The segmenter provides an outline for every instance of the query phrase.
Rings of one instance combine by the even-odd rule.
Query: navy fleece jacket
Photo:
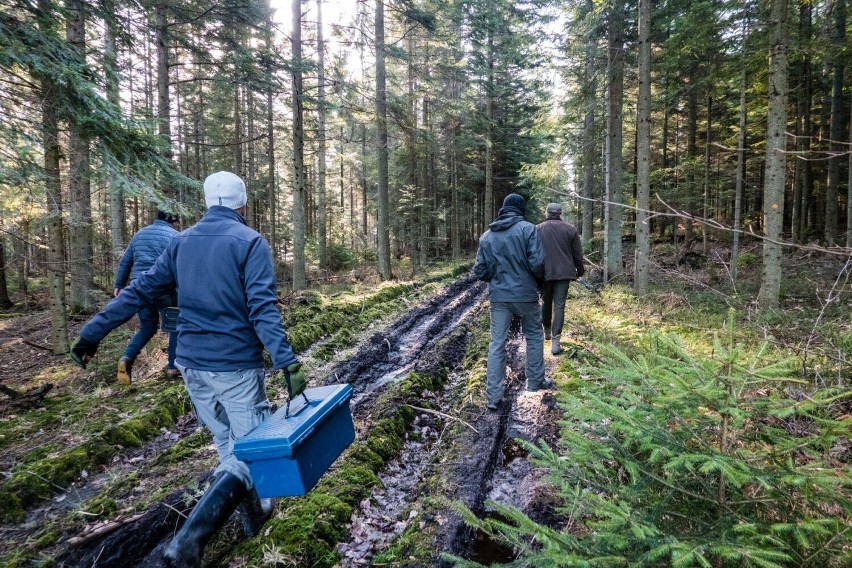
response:
[[[263,366],[263,347],[268,350],[275,368],[283,368],[295,362],[296,358],[283,328],[277,306],[276,285],[270,248],[262,236],[247,226],[242,216],[228,207],[212,206],[197,224],[175,236],[151,269],[137,278],[81,329],[80,335],[88,340],[98,342],[112,330],[131,318],[144,305],[177,288],[180,313],[177,325],[176,363],[190,368],[211,371],[230,371]]]

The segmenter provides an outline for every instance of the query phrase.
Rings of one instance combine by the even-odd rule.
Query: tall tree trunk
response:
[[[741,60],[739,115],[739,125],[735,190],[732,253],[729,268],[733,287],[736,289],[742,214],[743,188],[745,176],[746,160],[745,148],[747,140],[747,99],[746,95],[747,83],[746,49],[749,23],[746,10],[743,25],[743,34]]]
[[[388,156],[388,141],[387,118],[385,53],[384,24],[384,0],[375,0],[375,7],[374,36],[376,56],[376,74],[375,79],[376,89],[375,110],[377,131],[376,135],[378,188],[377,221],[378,253],[378,272],[382,279],[392,279],[390,252],[389,223]]]
[[[413,210],[409,213],[414,221],[405,223],[409,230],[405,241],[409,256],[414,264],[419,262],[419,257],[416,253],[418,247],[417,236],[419,232],[419,212],[422,184],[425,180],[420,176],[417,140],[418,125],[417,106],[417,100],[415,92],[415,37],[411,33],[408,37],[408,53],[406,66],[407,78],[407,107],[408,115],[404,120],[404,152],[406,159],[406,191],[413,194]]]
[[[241,93],[241,85],[237,81],[234,86],[232,102],[233,112],[233,135],[232,150],[234,173],[242,178],[244,177],[243,135]],[[247,192],[250,188],[250,180],[247,180]]]
[[[47,74],[39,77],[41,91],[43,144],[44,150],[44,168],[46,195],[47,258],[48,280],[50,303],[51,337],[53,354],[66,354],[69,349],[65,284],[65,250],[62,215],[63,209],[60,175],[60,160],[58,103],[55,98],[57,90],[52,79]],[[52,28],[54,15],[50,0],[39,0],[39,27],[46,31]]]
[[[809,228],[813,228],[815,224],[815,209],[813,185],[813,179],[810,160],[799,160],[801,171],[801,196],[802,206],[799,221],[798,238],[803,241],[807,235]],[[803,129],[800,150],[805,157],[809,156],[811,145],[812,127],[813,71],[811,61],[810,50],[805,49],[803,57]],[[800,0],[800,42],[804,45],[811,41],[812,27],[812,3],[808,0]]]
[[[8,293],[7,276],[6,247],[4,238],[0,235],[0,309],[7,309],[13,305]],[[2,221],[0,221],[0,227],[2,227]]]
[[[164,158],[170,162],[173,157],[170,121],[169,72],[169,51],[170,47],[169,28],[167,17],[167,7],[165,2],[158,2],[155,7],[155,27],[157,54],[157,78],[158,100],[157,110],[158,124],[158,132],[164,143]],[[166,197],[174,197],[173,187],[167,175],[160,179],[160,190]]]
[[[427,150],[429,122],[429,101],[428,96],[424,96],[422,104],[422,114],[423,138],[420,152],[417,153],[421,155],[420,172],[420,185],[421,196],[418,206],[418,224],[419,232],[417,241],[419,254],[418,259],[418,265],[422,267],[426,265],[428,261],[429,231],[428,217],[429,203],[429,183]],[[433,205],[432,211],[437,211]]]
[[[778,307],[780,293],[782,249],[776,242],[780,240],[783,224],[785,179],[786,167],[786,138],[788,85],[787,80],[788,71],[786,39],[787,27],[788,0],[771,0],[770,22],[772,33],[769,62],[769,100],[768,104],[766,158],[763,209],[764,232],[767,238],[763,243],[763,272],[758,302],[762,311]]]
[[[274,263],[278,261],[277,222],[276,218],[277,206],[277,192],[276,165],[274,126],[273,85],[272,77],[273,73],[272,67],[273,61],[271,56],[274,47],[273,36],[273,13],[271,9],[268,14],[265,41],[267,49],[270,55],[267,61],[266,73],[270,80],[267,89],[266,97],[267,111],[266,121],[269,168],[269,178],[267,191],[269,223],[269,238]]]
[[[690,216],[694,216],[695,170],[695,164],[693,158],[697,157],[698,105],[698,91],[695,83],[697,79],[694,69],[689,80],[689,84],[687,88],[687,146],[686,150],[687,164],[684,169],[686,170],[684,208]],[[683,220],[685,233],[683,253],[687,251],[693,239],[693,223],[690,217],[685,217]]]
[[[461,202],[459,192],[459,140],[461,132],[461,122],[457,110],[455,110],[450,114],[451,134],[450,153],[450,206],[451,210],[450,239],[452,259],[457,261],[461,256],[461,238],[462,233]],[[461,72],[457,64],[462,59],[461,32],[461,23],[455,22],[453,32],[456,39],[452,49],[451,93],[452,108],[458,110],[461,97],[461,87],[462,81]]]
[[[259,215],[257,199],[257,190],[255,189],[256,171],[255,140],[254,103],[254,90],[253,86],[250,82],[246,87],[246,113],[247,127],[246,134],[248,175],[247,176],[247,201],[250,205],[249,219],[253,219],[253,227],[259,227]]]
[[[836,243],[838,231],[838,188],[840,181],[840,167],[844,146],[842,142],[844,122],[843,117],[843,97],[844,59],[842,53],[845,42],[846,14],[846,0],[834,0],[834,28],[832,36],[832,43],[836,52],[834,56],[831,102],[830,149],[835,155],[829,159],[826,192],[824,238],[827,244],[832,245]]]
[[[847,248],[852,248],[852,151],[849,151],[848,154],[848,170],[847,193],[847,217],[846,240],[845,244]],[[850,111],[849,134],[849,148],[852,150],[852,97],[850,97]]]
[[[30,219],[26,216],[22,216],[18,223],[18,237],[13,240],[13,250],[15,254],[20,260],[18,264],[17,279],[18,291],[23,297],[23,303],[25,308],[29,308],[29,275],[32,255],[29,240]]]
[[[117,51],[117,44],[116,39],[119,28],[115,6],[113,0],[105,0],[106,35],[104,44],[106,85],[107,98],[117,109],[121,108],[119,89]],[[114,270],[116,268],[127,239],[125,223],[124,198],[124,191],[117,182],[116,175],[109,173],[109,198],[110,220],[111,255]]]
[[[622,175],[623,135],[622,113],[624,88],[624,15],[620,5],[611,2],[609,7],[608,38],[608,74],[607,159],[607,201],[605,213],[605,282],[623,273],[621,237],[623,212],[621,205],[623,201]]]
[[[305,256],[306,223],[307,219],[304,162],[303,99],[303,85],[301,35],[301,0],[292,0],[292,30],[291,41],[293,61],[292,66],[292,77],[293,153],[294,167],[293,172],[293,210],[292,214],[294,231],[293,246],[293,290],[301,290],[307,288],[307,282]]]
[[[493,25],[489,23],[488,28],[486,61],[487,69],[486,85],[485,134],[485,162],[484,167],[485,173],[484,208],[482,222],[486,226],[494,219],[494,191],[493,182],[494,178],[493,169],[493,129],[494,107],[494,68],[495,62]]]
[[[359,181],[361,189],[361,211],[362,217],[361,222],[362,234],[366,242],[368,231],[368,213],[367,209],[368,193],[366,170],[367,151],[366,150],[366,125],[361,123],[360,127],[361,155],[359,173]]]
[[[322,0],[317,0],[317,33],[318,67],[317,115],[318,129],[317,203],[318,213],[317,225],[318,239],[318,257],[320,270],[328,270],[327,239],[326,170],[325,107],[324,48],[322,15],[321,4]]]
[[[703,181],[702,217],[707,220],[709,213],[709,191],[710,163],[711,155],[710,150],[712,126],[712,97],[708,94],[707,101],[707,117]],[[702,224],[702,253],[706,258],[707,252],[707,225],[704,221]]]
[[[595,78],[595,48],[596,34],[591,29],[586,36],[586,61],[584,81],[583,85],[584,91],[583,101],[586,108],[583,136],[584,144],[584,157],[583,210],[581,227],[583,244],[587,246],[593,238],[594,224],[594,203],[593,199],[594,179],[594,164],[596,152],[595,137],[595,110],[597,103],[597,88]],[[587,2],[587,8],[590,13],[593,9],[593,2]]]
[[[650,10],[650,0],[639,0],[639,91],[637,105],[637,186],[636,213],[636,246],[634,270],[634,289],[636,294],[643,295],[648,292],[648,270],[650,246],[650,227],[648,222],[650,199],[650,100],[651,92],[650,79],[651,75],[650,34],[651,15]]]
[[[89,138],[76,125],[71,124],[69,138],[69,220],[70,306],[71,312],[91,314],[96,308],[93,292],[95,287],[93,277],[93,246],[90,177],[90,161]],[[85,6],[82,0],[69,0],[66,4],[68,11],[66,23],[66,39],[75,52],[78,63],[85,64],[86,37],[85,22]]]

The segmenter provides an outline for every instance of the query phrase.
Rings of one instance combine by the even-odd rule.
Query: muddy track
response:
[[[344,360],[332,366],[330,371],[321,373],[326,376],[321,384],[350,383],[353,387],[353,413],[357,420],[368,412],[370,403],[385,386],[419,368],[442,364],[441,360],[421,361],[422,357],[441,339],[453,332],[459,322],[484,300],[484,286],[469,277],[457,281],[435,296],[414,305],[412,309],[389,324],[383,331],[374,333],[365,344]],[[61,566],[99,567],[120,566],[159,566],[163,545],[173,535],[197,497],[181,490],[150,506],[140,518],[119,528],[102,538],[92,540],[66,552],[59,560]],[[450,346],[449,350],[445,348],[434,359],[444,359],[449,365],[457,365],[463,353],[463,346]],[[209,475],[208,471],[202,477],[202,483]],[[235,531],[235,538],[243,538]]]
[[[416,416],[413,432],[399,456],[380,477],[382,484],[374,490],[370,498],[362,501],[349,526],[350,540],[336,546],[342,558],[338,565],[343,568],[370,565],[378,554],[387,551],[404,533],[428,531],[430,543],[420,542],[420,547],[436,551],[428,560],[395,556],[390,564],[402,566],[450,566],[438,555],[443,552],[487,564],[512,561],[514,553],[470,529],[449,506],[436,509],[430,504],[431,498],[462,503],[479,516],[491,514],[486,501],[517,507],[536,519],[547,523],[554,515],[550,494],[542,480],[543,472],[531,466],[526,453],[514,439],[555,441],[559,423],[552,392],[529,392],[525,390],[524,359],[524,342],[519,330],[514,330],[507,347],[507,383],[503,400],[495,414],[480,408],[464,407],[457,416],[469,424],[463,427],[424,413]],[[451,376],[444,392],[434,393],[433,408],[459,408],[458,401],[465,386],[466,376]],[[556,361],[548,357],[547,366],[552,367]],[[435,475],[442,480],[435,490]]]
[[[441,339],[453,331],[457,323],[475,307],[484,296],[484,285],[469,277],[455,282],[443,292],[424,302],[388,326],[384,331],[373,334],[364,346],[346,360],[336,365],[328,373],[325,384],[348,383],[353,387],[353,409],[370,398],[373,393],[395,380],[403,377],[415,367],[423,353]]]

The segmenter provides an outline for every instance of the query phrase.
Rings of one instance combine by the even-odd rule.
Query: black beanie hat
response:
[[[169,223],[175,223],[180,219],[177,215],[158,209],[157,214],[157,219],[165,221]]]
[[[520,195],[515,193],[511,193],[504,198],[503,207],[510,207],[515,209],[523,216],[525,213],[525,201],[524,197]]]

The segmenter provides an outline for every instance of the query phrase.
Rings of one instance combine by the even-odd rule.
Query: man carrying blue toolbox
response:
[[[175,236],[150,270],[136,279],[83,327],[71,350],[71,358],[84,367],[94,355],[102,338],[155,298],[179,288],[176,364],[183,377],[198,418],[212,433],[220,461],[212,482],[164,553],[166,564],[173,567],[200,567],[203,547],[238,507],[246,535],[255,536],[272,513],[272,499],[259,499],[248,466],[233,455],[234,441],[247,435],[271,413],[265,389],[263,347],[269,351],[277,376],[284,376],[291,399],[304,391],[307,378],[288,341],[276,303],[276,284],[270,248],[264,237],[248,227],[243,216],[247,199],[244,182],[232,172],[219,172],[206,177],[203,190],[208,211],[196,225]]]

